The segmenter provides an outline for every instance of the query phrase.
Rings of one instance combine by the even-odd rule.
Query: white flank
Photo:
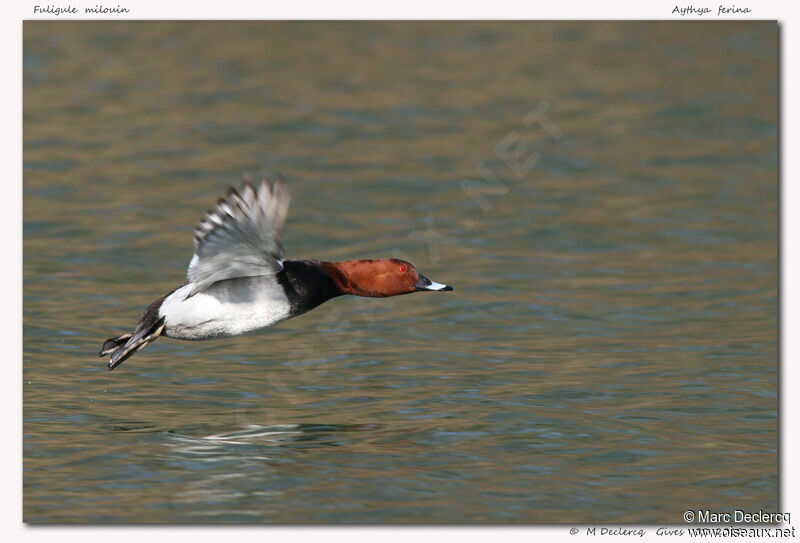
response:
[[[190,283],[178,289],[166,298],[159,309],[159,316],[166,319],[165,336],[178,339],[198,340],[246,334],[272,325],[290,317],[290,305],[281,287],[273,275],[239,278],[218,282],[191,297],[185,298],[194,286]]]

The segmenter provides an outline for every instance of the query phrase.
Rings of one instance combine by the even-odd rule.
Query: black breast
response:
[[[320,262],[311,260],[287,260],[283,262],[284,269],[275,277],[284,289],[291,306],[291,315],[296,316],[312,309],[332,298],[343,294],[331,278],[325,271]]]

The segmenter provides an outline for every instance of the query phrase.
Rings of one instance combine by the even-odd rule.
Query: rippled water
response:
[[[679,523],[686,508],[777,510],[777,25],[773,23],[109,23],[24,23],[24,517],[27,522],[662,522]],[[283,172],[294,196],[283,240],[290,256],[335,259],[396,256],[408,259],[432,279],[454,285],[454,293],[405,296],[389,300],[341,298],[257,336],[197,343],[161,339],[109,374],[96,353],[103,339],[130,330],[146,304],[183,282],[194,224],[230,182],[260,170]]]

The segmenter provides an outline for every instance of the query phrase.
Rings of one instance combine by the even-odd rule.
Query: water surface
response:
[[[26,22],[24,26],[24,520],[33,523],[137,522],[428,523],[679,522],[685,508],[777,511],[777,233],[777,26],[773,23],[312,23]],[[109,374],[96,353],[103,339],[130,330],[146,304],[183,282],[195,223],[229,184],[258,170],[282,171],[294,197],[283,240],[290,256],[335,259],[398,256],[456,291],[381,299],[340,298],[258,336],[194,343],[161,339]]]

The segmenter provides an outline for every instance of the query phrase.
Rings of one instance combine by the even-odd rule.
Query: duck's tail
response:
[[[100,358],[110,354],[110,359],[108,363],[108,370],[110,371],[134,354],[154,341],[161,335],[165,327],[165,318],[163,317],[157,320],[148,319],[147,311],[133,333],[129,333],[116,337],[112,337],[105,341],[99,353]]]

